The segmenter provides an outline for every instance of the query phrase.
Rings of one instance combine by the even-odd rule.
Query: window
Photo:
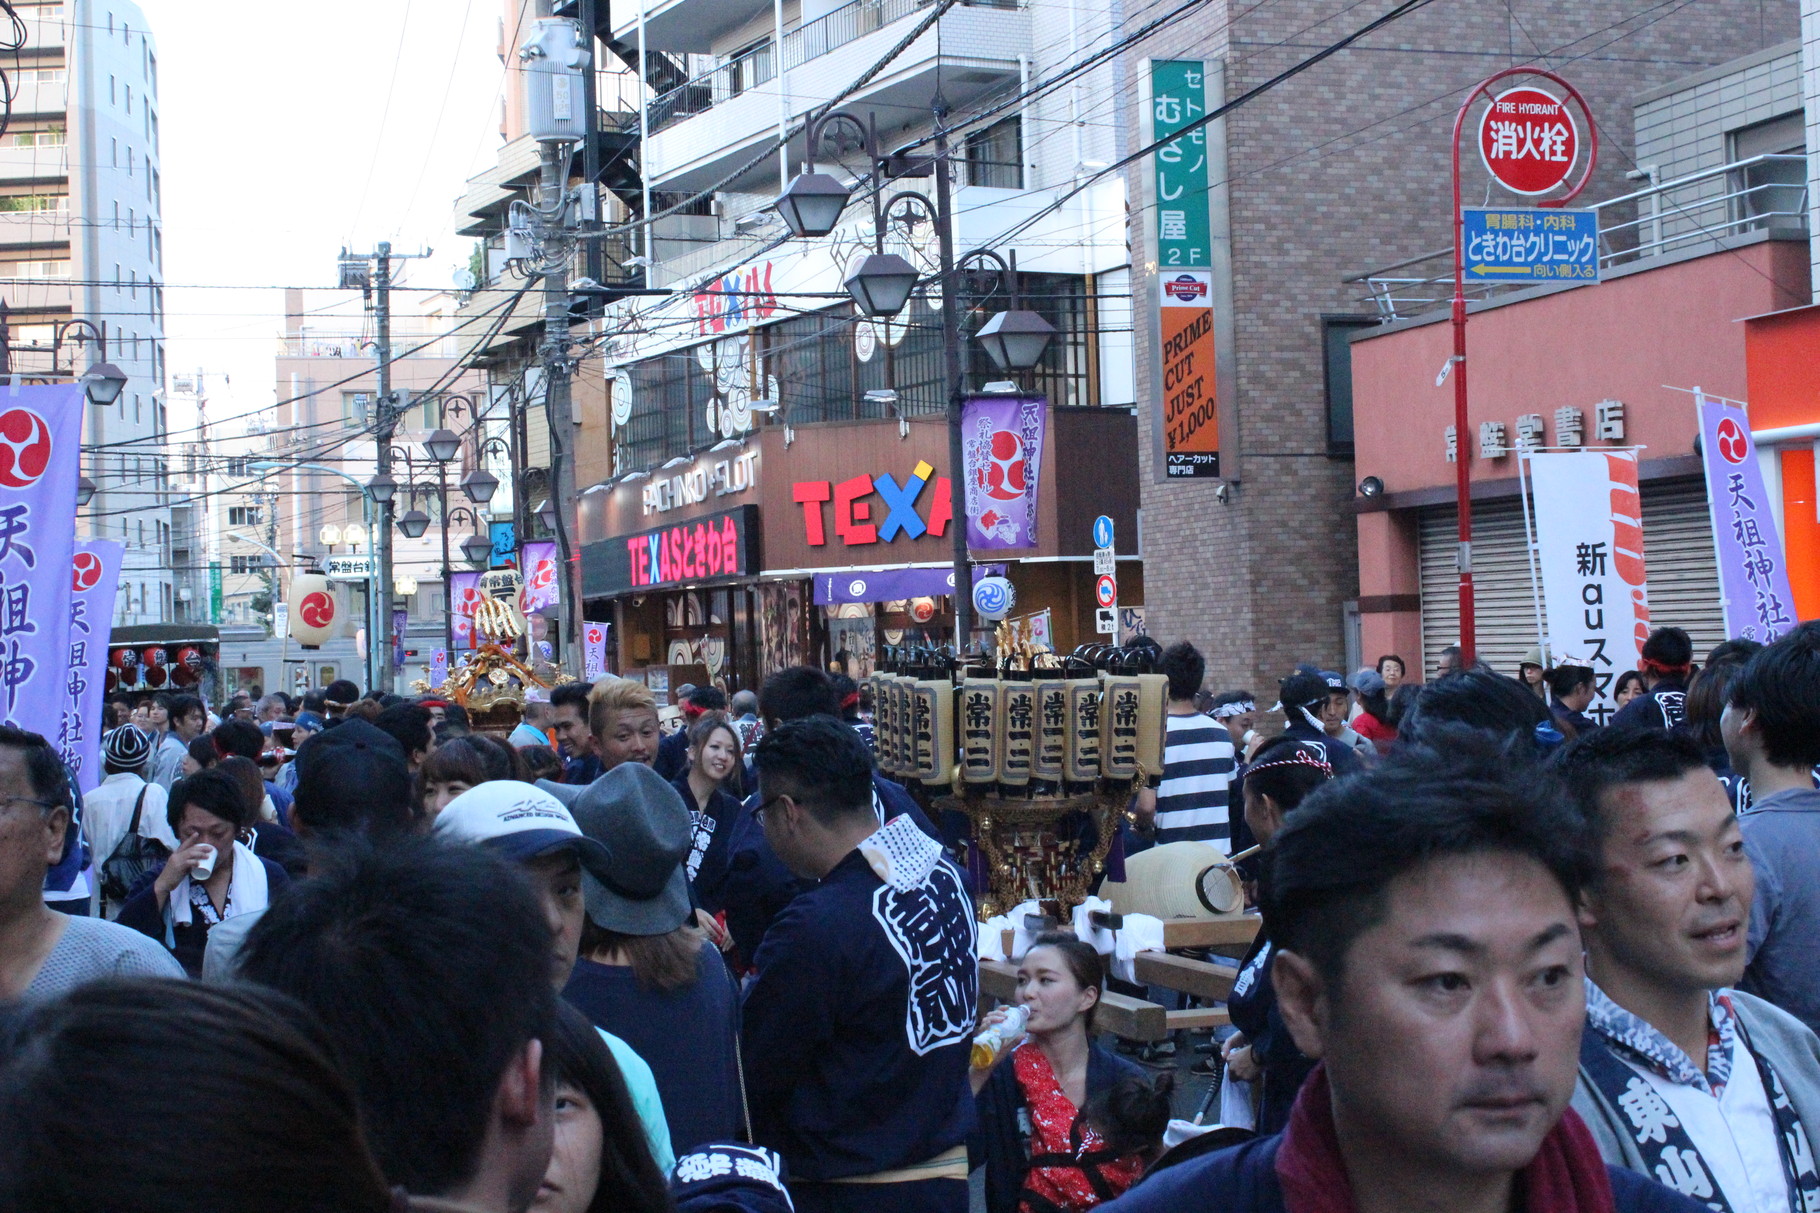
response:
[[[1750,225],[1778,231],[1805,231],[1806,154],[1803,112],[1797,111],[1727,133],[1731,162],[1754,161],[1732,176],[1731,191],[1739,195],[1734,204],[1734,218],[1766,217],[1765,223]]]
[[[17,147],[61,147],[65,141],[65,132],[60,129],[49,129],[37,131],[20,131],[10,133],[7,137],[7,145]]]
[[[0,198],[0,212],[35,212],[68,211],[68,195],[16,195]]]
[[[124,90],[125,100],[125,110],[128,114],[132,112],[132,90],[129,84]]]
[[[261,557],[257,555],[232,555],[230,559],[230,571],[235,574],[255,574],[261,572],[263,567],[263,562]]]
[[[1014,189],[1023,189],[1023,154],[1020,119],[1014,116],[967,135],[965,141],[967,185]]]
[[[1360,316],[1322,316],[1328,444],[1329,455],[1350,456],[1354,449],[1353,392],[1349,336],[1357,329],[1374,325],[1376,319]]]
[[[116,78],[110,74],[109,79],[110,104],[117,104],[118,99],[117,94],[117,85]]]
[[[70,274],[70,263],[67,259],[60,261],[32,261],[8,263],[0,263],[0,275],[13,278],[30,280],[68,278]]]
[[[226,475],[232,478],[243,478],[248,476],[250,471],[250,456],[231,456],[226,461]]]
[[[228,511],[230,526],[247,526],[258,525],[261,520],[261,509],[256,506],[231,506]]]

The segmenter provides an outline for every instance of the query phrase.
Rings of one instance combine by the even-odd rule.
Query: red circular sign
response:
[[[36,413],[21,406],[0,413],[0,485],[9,488],[26,488],[36,483],[49,466],[52,452],[52,442],[48,424]]]
[[[1716,444],[1721,457],[1727,462],[1734,465],[1743,463],[1749,455],[1749,446],[1748,437],[1739,423],[1733,417],[1726,417],[1721,419],[1716,429]]]
[[[99,582],[102,571],[102,560],[92,552],[82,551],[74,554],[72,588],[76,592],[84,592],[94,588]]]
[[[304,596],[299,605],[298,616],[308,626],[314,628],[328,627],[333,623],[335,616],[335,601],[331,594],[321,591],[315,591]]]
[[[1100,575],[1096,583],[1096,600],[1101,607],[1112,607],[1117,602],[1117,588],[1115,579],[1110,575]]]
[[[1524,86],[1499,94],[1482,114],[1479,129],[1479,147],[1483,163],[1495,179],[1507,189],[1525,195],[1539,195],[1566,183],[1578,155],[1578,129],[1572,114],[1560,100],[1542,89]]]

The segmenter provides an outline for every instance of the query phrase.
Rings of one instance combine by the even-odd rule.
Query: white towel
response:
[[[1141,951],[1165,951],[1163,920],[1152,916],[1139,914],[1125,914],[1123,918],[1123,927],[1116,934],[1116,946],[1113,954],[1112,969],[1114,975],[1127,982],[1135,982],[1134,957]]]
[[[1004,932],[1015,928],[1012,919],[1006,915],[1000,915],[991,918],[982,926],[979,935],[979,959],[1003,962],[1007,960],[1004,944]]]
[[[1024,902],[1013,908],[1009,914],[1014,930],[1014,935],[1011,953],[1008,959],[1015,961],[1020,960],[1028,950],[1034,936],[1024,925],[1027,916],[1041,913],[1040,904],[1033,899]]]
[[[269,897],[267,874],[259,857],[243,843],[236,841],[233,845],[233,866],[224,918],[267,908]],[[187,874],[170,893],[167,904],[173,925],[189,925],[192,919],[190,899],[191,878]]]
[[[1095,927],[1092,923],[1091,914],[1096,911],[1108,913],[1114,912],[1110,902],[1098,897],[1090,896],[1073,911],[1073,929],[1078,938],[1090,944],[1104,957],[1114,954],[1116,946],[1116,934],[1112,929]]]

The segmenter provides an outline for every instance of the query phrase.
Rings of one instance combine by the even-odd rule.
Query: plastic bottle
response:
[[[1021,1005],[1007,1008],[1006,1019],[990,1026],[976,1036],[972,1042],[970,1058],[972,1069],[986,1069],[992,1066],[1007,1043],[1022,1034],[1028,1018],[1028,1008]]]

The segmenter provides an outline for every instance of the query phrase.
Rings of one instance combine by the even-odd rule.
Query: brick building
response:
[[[1161,640],[1189,639],[1207,651],[1212,682],[1268,687],[1298,659],[1334,666],[1359,659],[1355,611],[1386,610],[1386,604],[1360,599],[1355,541],[1349,332],[1379,319],[1365,289],[1347,279],[1449,246],[1449,132],[1462,95],[1477,81],[1505,67],[1531,62],[1561,72],[1584,93],[1600,126],[1600,162],[1583,198],[1588,202],[1631,192],[1625,174],[1636,170],[1633,101],[1650,90],[1798,36],[1800,12],[1794,0],[1722,0],[1667,9],[1637,0],[1597,6],[1545,0],[1513,0],[1512,4],[1445,3],[1418,10],[1235,111],[1209,130],[1219,366],[1220,478],[1165,480],[1159,426],[1154,198],[1145,167],[1133,166],[1130,193],[1146,607],[1149,631]],[[1285,0],[1267,5],[1210,4],[1133,48],[1119,100],[1131,147],[1144,145],[1138,88],[1151,59],[1207,60],[1210,104],[1239,95],[1394,7],[1390,0],[1351,7],[1336,0]],[[1471,201],[1485,195],[1485,175],[1468,148],[1464,190]]]

